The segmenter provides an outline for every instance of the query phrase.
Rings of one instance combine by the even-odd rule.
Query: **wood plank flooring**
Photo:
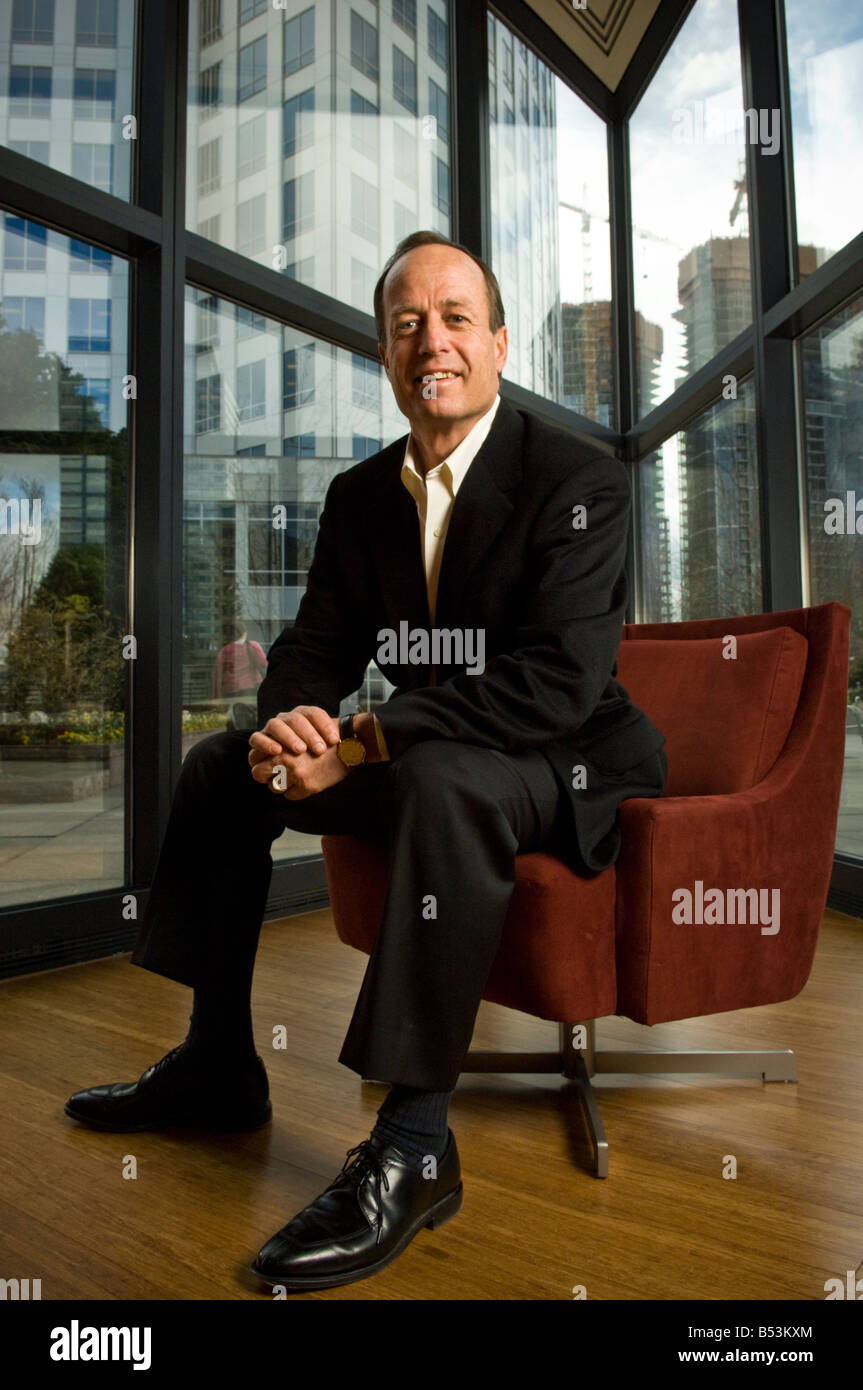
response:
[[[691,1048],[792,1047],[797,1055],[799,1084],[701,1077],[598,1077],[595,1082],[610,1145],[610,1177],[592,1177],[588,1142],[574,1094],[559,1077],[464,1075],[450,1109],[463,1165],[465,1200],[461,1214],[436,1232],[423,1231],[393,1266],[371,1279],[303,1298],[319,1300],[570,1300],[580,1284],[590,1300],[824,1300],[824,1280],[863,1268],[863,925],[830,911],[824,917],[813,974],[801,995],[785,1004],[644,1029],[619,1018],[598,1024],[599,1045]],[[333,1179],[350,1147],[367,1136],[386,1089],[367,1085],[336,1061],[367,958],[338,942],[328,910],[263,926],[253,998],[257,1044],[268,1066],[274,1110],[273,1125],[252,1134],[224,1137],[180,1131],[131,1135],[94,1133],[63,1115],[69,1093],[101,1081],[132,1080],[187,1033],[191,991],[129,964],[126,955],[0,983],[0,1277],[42,1278],[42,1299],[235,1300],[269,1297],[246,1268],[262,1243]],[[474,1047],[534,1050],[555,1046],[555,1025],[483,1003],[475,1030]],[[273,1050],[272,1029],[282,1023],[287,1031],[287,1049]],[[737,1179],[721,1176],[726,1155],[737,1158]],[[130,1155],[137,1162],[137,1178],[123,1178]]]

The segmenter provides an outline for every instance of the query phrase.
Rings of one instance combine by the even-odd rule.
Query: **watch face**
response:
[[[338,747],[338,754],[342,762],[349,766],[355,766],[365,761],[365,750],[362,743],[356,737],[341,741]]]

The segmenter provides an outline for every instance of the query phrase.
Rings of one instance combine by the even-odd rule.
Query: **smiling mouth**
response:
[[[435,371],[437,372],[427,373],[417,377],[415,381],[422,384],[426,384],[433,381],[443,381],[457,379],[460,374],[450,371]]]

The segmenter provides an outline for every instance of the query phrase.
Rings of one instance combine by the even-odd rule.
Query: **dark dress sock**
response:
[[[378,1113],[378,1120],[373,1131],[373,1137],[391,1143],[400,1149],[413,1167],[422,1168],[428,1157],[441,1158],[446,1150],[448,1139],[448,1108],[452,1092],[437,1092],[396,1084],[391,1089]]]
[[[186,1040],[186,1051],[203,1064],[210,1062],[219,1067],[234,1063],[240,1064],[254,1058],[256,1054],[251,1011],[251,987],[254,964],[254,959],[238,969],[235,963],[217,975],[212,975],[195,987],[189,1034]]]

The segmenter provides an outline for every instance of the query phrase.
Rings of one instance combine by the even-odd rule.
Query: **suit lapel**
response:
[[[523,424],[521,416],[502,398],[489,434],[469,467],[454,501],[444,546],[437,597],[435,624],[440,627],[457,625],[463,595],[468,581],[513,513],[514,507],[508,493],[520,482],[523,472],[522,446]]]
[[[436,606],[435,626],[457,625],[461,599],[467,582],[512,514],[514,508],[508,494],[522,478],[523,419],[505,400],[501,399],[491,430],[471,464],[454,501],[444,547]],[[373,524],[375,532],[373,548],[390,624],[406,619],[413,626],[431,628],[419,525],[415,503],[400,478],[407,439],[406,435],[389,447],[388,472],[376,506]]]

